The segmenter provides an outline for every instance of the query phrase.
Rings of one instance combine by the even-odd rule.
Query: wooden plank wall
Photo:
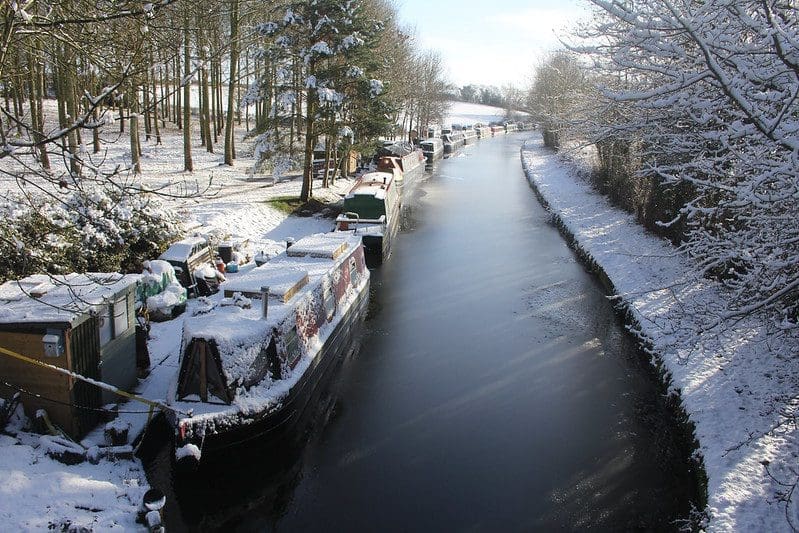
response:
[[[42,397],[38,398],[29,394],[22,394],[21,399],[27,416],[33,418],[38,409],[45,409],[52,422],[72,435],[78,435],[79,429],[71,407],[71,391],[73,386],[72,379],[63,375],[13,358],[4,354],[0,354],[0,379]],[[65,343],[65,353],[57,358],[45,357],[42,339],[44,331],[31,333],[21,332],[0,332],[0,346],[30,358],[40,360],[50,365],[69,369],[69,346]],[[10,397],[16,390],[1,384],[0,393],[3,397]]]

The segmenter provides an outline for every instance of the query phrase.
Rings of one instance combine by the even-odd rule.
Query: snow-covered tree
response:
[[[728,318],[766,308],[778,312],[784,327],[795,323],[799,309],[799,224],[795,211],[799,194],[799,22],[796,7],[788,2],[734,0],[626,2],[591,0],[600,9],[592,26],[583,33],[587,44],[575,48],[589,57],[611,112],[591,126],[590,134],[604,140],[625,139],[638,143],[640,161],[639,176],[654,178],[667,185],[683,185],[692,193],[678,213],[688,227],[684,247],[706,273],[723,281],[735,293],[735,306],[720,313]]]
[[[285,3],[279,7],[273,20],[260,24],[258,28],[265,40],[265,55],[275,62],[276,69],[271,80],[260,79],[261,86],[274,85],[275,98],[271,115],[274,135],[266,138],[270,148],[276,147],[275,139],[279,134],[281,112],[285,114],[289,106],[304,105],[304,151],[302,200],[307,201],[312,195],[313,173],[313,151],[321,135],[333,135],[343,126],[348,126],[357,132],[359,124],[345,124],[346,107],[353,108],[365,98],[375,100],[383,93],[384,85],[375,75],[376,62],[369,52],[385,28],[384,24],[370,15],[366,0],[305,0]]]

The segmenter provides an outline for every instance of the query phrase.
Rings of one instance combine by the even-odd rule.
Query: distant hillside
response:
[[[499,121],[505,119],[505,109],[486,105],[470,103],[452,101],[445,119],[445,125],[456,124],[473,124],[477,122],[487,123],[495,121]],[[527,113],[517,113],[526,117]]]

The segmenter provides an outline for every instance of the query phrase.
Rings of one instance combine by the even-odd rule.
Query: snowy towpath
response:
[[[690,261],[678,255],[669,243],[648,233],[628,214],[615,208],[583,181],[573,167],[545,148],[540,140],[531,140],[523,147],[521,156],[527,177],[580,249],[604,271],[641,328],[641,332],[671,374],[673,391],[679,392],[684,408],[696,427],[695,433],[708,477],[708,529],[712,531],[788,531],[799,525],[798,505],[781,497],[796,483],[797,429],[793,422],[799,340],[767,325],[767,318],[753,317],[716,327],[711,333],[696,334],[698,325],[707,321],[708,312],[724,304],[725,292],[715,284],[695,279]]]

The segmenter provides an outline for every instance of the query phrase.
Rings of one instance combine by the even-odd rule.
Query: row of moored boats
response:
[[[387,142],[374,159],[374,169],[361,175],[345,198],[333,232],[304,237],[261,266],[231,276],[220,285],[221,296],[200,314],[186,318],[184,324],[179,370],[169,395],[175,432],[175,452],[179,463],[194,464],[222,454],[214,453],[265,435],[278,437],[298,419],[312,402],[315,390],[338,361],[349,352],[367,310],[370,278],[369,267],[389,258],[399,227],[402,196],[422,177],[426,166],[463,145],[484,137],[516,131],[517,125],[502,125],[453,128],[418,143]]]

